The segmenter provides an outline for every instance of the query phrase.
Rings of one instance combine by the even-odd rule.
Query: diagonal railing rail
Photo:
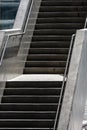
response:
[[[11,37],[20,35],[23,36],[26,32],[29,19],[31,11],[33,4],[34,0],[31,0],[29,7],[30,7],[28,13],[29,11],[27,18],[24,30],[23,32],[18,32],[20,33],[17,32],[12,34],[8,34],[7,37],[6,44],[5,42],[4,47],[1,53],[0,60],[0,65],[2,65],[3,57],[4,57],[7,45],[10,38]],[[15,29],[12,29],[12,31],[15,31]],[[20,30],[19,30],[17,31],[22,31]]]
[[[58,122],[58,117],[59,119],[61,105],[63,95],[65,88],[65,82],[67,82],[67,76],[69,75],[67,75],[70,61],[72,52],[73,44],[75,39],[75,35],[77,34],[73,34],[71,38],[70,46],[67,60],[65,71],[63,79],[62,87],[59,101],[57,109],[56,118],[55,119],[54,126],[53,130],[57,130]],[[87,28],[87,16],[86,18],[84,26],[84,30],[85,29]],[[86,127],[87,125],[87,124],[85,125]]]
[[[86,18],[84,26],[84,29],[87,28],[87,16]]]
[[[87,128],[87,123],[86,123],[82,125],[82,129],[86,130]],[[85,29],[87,29],[87,16],[86,18],[84,28]]]
[[[54,126],[53,130],[57,130],[58,122],[58,120],[60,112],[61,104],[63,95],[65,88],[65,83],[67,79],[67,75],[70,61],[72,52],[73,45],[75,37],[75,34],[73,34],[71,38],[70,46],[67,60],[66,65],[65,71],[63,79],[62,87],[60,97],[58,104],[56,115],[55,122],[54,121]]]

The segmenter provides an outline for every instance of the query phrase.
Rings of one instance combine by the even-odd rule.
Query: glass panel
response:
[[[11,29],[13,26],[14,22],[17,12],[19,6],[20,0],[1,0],[0,3],[0,30],[5,29]]]

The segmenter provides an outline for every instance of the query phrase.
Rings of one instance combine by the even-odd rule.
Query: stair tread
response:
[[[2,127],[4,128],[0,128],[2,130],[53,130],[53,128],[20,128],[22,127],[18,128],[14,128],[12,127],[8,128],[10,127],[6,128]]]
[[[27,112],[28,113],[22,112],[2,112],[4,113],[0,113],[0,119],[54,119],[55,117],[56,112],[47,112],[49,113],[45,112],[47,113],[43,112],[39,112],[41,113],[33,112],[35,113],[31,112],[33,113]]]
[[[80,12],[39,12],[38,14],[38,18],[51,17],[55,17],[53,18],[57,17],[57,18],[61,16],[62,17],[85,17],[87,12],[82,12],[78,11]],[[34,14],[36,13],[31,13]]]
[[[53,121],[53,119],[0,119],[0,122],[5,121],[12,121],[10,122],[17,121],[31,121],[29,122],[34,121],[38,122],[49,121]]]
[[[14,81],[16,82],[11,81],[6,83],[6,88],[18,88],[18,87],[20,88],[24,88],[25,85],[27,89],[27,87],[40,88],[45,88],[50,87],[48,88],[53,88],[54,85],[56,89],[57,86],[57,88],[60,87],[61,87],[62,83],[62,81],[57,81],[59,82],[55,81],[49,81],[51,82],[47,81],[26,81],[28,82],[24,81]],[[43,84],[43,85],[42,86],[42,84]],[[30,95],[29,94],[29,96],[30,96]],[[42,94],[42,96],[43,96],[43,95]]]
[[[28,61],[28,59],[25,63],[25,67],[47,67],[45,66],[52,67],[65,67],[66,65],[66,61]]]
[[[67,6],[74,5],[78,6],[81,5],[87,5],[87,1],[82,1],[84,2],[80,1],[79,2],[77,1],[57,1],[55,0],[55,2],[48,0],[47,2],[46,0],[41,2],[41,6],[45,5],[43,6],[47,5],[46,6],[52,5],[53,6],[59,5],[60,7],[60,5],[64,6],[62,5],[66,6],[67,4]],[[64,2],[64,3],[63,4],[63,2]]]
[[[69,48],[30,48],[29,53],[30,54],[68,54],[68,52]]]
[[[48,22],[53,23],[61,23],[59,22],[64,23],[69,23],[67,22],[72,23],[83,23],[84,25],[85,18],[83,17],[84,18],[80,17],[70,17],[72,18],[66,17],[60,17],[56,18],[58,17],[54,18],[50,18],[48,17],[46,18],[39,18],[37,19],[37,23],[50,23]],[[30,23],[34,23],[32,22],[36,19],[33,18],[30,18]]]
[[[58,29],[56,28],[55,30],[55,27],[52,28],[48,26],[47,28],[49,29],[45,29],[46,27],[45,25],[45,28],[37,29],[37,27],[34,31],[33,35],[67,35],[67,34],[71,36],[74,32],[75,33],[76,30],[74,29],[69,29],[69,27],[71,28],[73,27],[68,26],[68,29],[66,26],[67,29]],[[63,26],[61,27],[62,28],[63,28]],[[75,26],[76,26],[76,25],[75,24]],[[30,32],[30,31],[29,30],[29,32]],[[27,33],[28,33],[28,32],[27,31]],[[59,27],[59,28],[60,28],[60,27]]]
[[[25,68],[24,70],[24,74],[30,74],[28,73],[33,74],[43,74],[41,73],[46,74],[53,74],[51,73],[56,74],[64,74],[65,68],[66,67],[28,67],[30,68]]]
[[[19,90],[23,90],[21,89],[27,90],[25,89],[29,90],[33,89],[31,90],[40,89],[38,90],[47,89],[55,89],[53,90],[57,89],[61,89],[59,88],[54,88],[56,87],[52,88],[40,88],[36,87],[38,88],[32,88],[34,87],[30,88],[29,88],[23,87],[25,88],[5,88],[5,90],[12,90],[10,89],[14,90],[12,89]]]
[[[56,111],[0,111],[0,113],[56,113]]]
[[[79,7],[75,6],[41,6],[40,8],[40,12],[47,12],[45,11],[50,12],[60,12],[58,11],[64,12],[68,12],[66,11],[73,12],[74,10],[83,11],[87,11],[87,6],[77,6]]]
[[[28,57],[31,56],[68,56],[65,54],[29,54]]]
[[[34,50],[39,49],[39,50],[44,49],[42,50],[46,49],[50,50],[51,49],[51,50],[58,49],[56,50],[61,49],[65,49],[66,50],[70,48],[33,48],[32,49],[32,50],[36,49]],[[26,47],[25,49],[27,49]],[[31,48],[30,47],[30,49],[31,49]]]
[[[29,104],[21,103],[22,104],[18,103],[2,103],[0,106],[0,111],[13,111],[11,110],[16,111],[56,111],[57,107],[58,104],[54,103],[27,103]]]

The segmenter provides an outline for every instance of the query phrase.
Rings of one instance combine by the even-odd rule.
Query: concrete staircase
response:
[[[24,75],[35,74],[59,74],[63,75],[65,71],[66,63],[72,34],[76,32],[76,30],[84,27],[84,24],[87,12],[87,3],[86,1],[54,0],[42,0],[41,3],[36,22],[35,26],[34,31],[32,30],[33,23],[36,12],[30,12],[33,17],[29,19],[29,25],[28,23],[26,34],[25,33],[23,44],[24,42],[24,48],[22,48],[24,53],[21,55],[25,55],[25,52],[28,51],[27,59],[26,60],[24,70]],[[0,129],[3,130],[37,130],[53,130],[56,114],[58,106],[58,104],[59,106],[59,110],[61,110],[62,101],[59,105],[59,103],[61,96],[62,85],[62,81],[8,81],[4,90],[2,101],[0,105]],[[31,41],[30,48],[26,48],[27,44],[29,44],[29,39],[31,38]],[[37,1],[34,8],[37,8],[40,0],[37,0]],[[33,31],[33,34],[32,39],[31,37],[32,31]],[[62,94],[62,98],[63,100],[63,96]],[[65,89],[64,87],[63,90]],[[58,119],[59,121],[59,116]]]
[[[0,106],[0,128],[3,128],[4,126],[4,130],[8,128],[12,130],[14,129],[18,130],[19,128],[23,130],[28,129],[32,129],[32,130],[36,129],[43,130],[41,129],[49,130],[47,129],[52,129],[54,124],[54,120],[56,115],[57,106],[59,101],[61,89],[62,82],[38,82],[40,81],[34,82],[30,82],[26,81],[28,82],[7,82],[6,88],[5,88],[3,97],[2,98],[2,103]]]
[[[76,31],[76,30],[84,27],[84,23],[87,11],[87,2],[68,1],[48,0],[42,0],[40,8],[38,14],[38,16],[32,38],[28,56],[27,55],[27,59],[24,70],[24,74],[64,74],[67,59],[70,43],[71,37]],[[31,31],[27,29],[27,33],[26,37],[30,36],[28,32]],[[33,16],[36,12],[32,12]],[[38,5],[37,3],[36,8]],[[38,4],[38,0],[37,0],[37,2]],[[32,27],[32,22],[31,25]]]

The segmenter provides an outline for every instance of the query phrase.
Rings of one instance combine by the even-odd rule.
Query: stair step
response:
[[[44,26],[42,25],[40,29],[38,29],[36,28],[36,30],[34,30],[33,35],[71,35],[74,34],[76,31],[75,29],[68,29],[68,28],[72,28],[72,26],[70,27],[70,23],[64,26],[66,26],[65,29],[57,29],[57,27],[56,24],[54,22],[53,29],[53,30],[51,25],[50,26],[48,25],[48,27],[46,27],[47,26],[47,24],[44,24]],[[76,26],[77,24],[75,23],[75,25],[77,28],[78,26]],[[61,24],[62,27],[61,28],[63,28],[63,25]],[[59,28],[61,27],[59,26],[60,24],[58,26],[59,26]],[[49,28],[48,30],[47,28]],[[46,26],[45,25],[46,25]],[[82,26],[82,25],[81,25]],[[46,28],[46,29],[45,29]],[[66,28],[67,28],[67,29]]]
[[[38,18],[37,20],[37,24],[42,23],[50,23],[48,22],[53,23],[83,23],[84,25],[85,20],[84,16],[83,18],[81,17],[70,17],[72,18],[66,17],[62,17],[54,18],[50,18],[46,17],[48,18]],[[31,24],[33,20],[34,19],[31,19]]]
[[[0,111],[56,111],[57,107],[58,104],[54,103],[30,103],[26,104],[20,103],[22,104],[18,103],[19,104],[15,103],[1,103],[0,106]]]
[[[87,6],[71,6],[73,5],[67,6],[60,6],[56,5],[58,6],[54,5],[56,6],[41,6],[39,11],[42,12],[61,12],[70,11],[71,12],[76,10],[79,11],[87,11]]]
[[[47,61],[51,61],[50,60],[54,61],[63,60],[63,61],[67,60],[67,55],[65,54],[66,55],[62,54],[31,54],[27,56],[27,60],[32,61],[38,61],[36,60],[41,61],[45,61],[43,60]]]
[[[51,82],[47,81],[28,81],[30,82],[26,81],[28,82],[24,81],[13,81],[15,82],[11,81],[10,82],[6,82],[6,88],[25,88],[26,85],[26,88],[53,88],[54,85],[56,89],[57,88],[61,88],[62,84],[62,81],[49,81]]]
[[[19,95],[15,96],[11,95],[13,96],[3,96],[2,98],[2,102],[5,103],[58,103],[59,99],[59,96],[55,95],[57,96],[25,96],[27,95],[21,96],[17,96]]]
[[[35,111],[0,111],[0,119],[54,119],[56,114],[56,112],[54,111],[46,111],[48,112],[44,111],[39,112]]]
[[[39,41],[37,42],[31,42],[30,48],[50,48],[48,47],[53,48],[69,48],[70,44],[70,41]]]
[[[30,48],[29,53],[30,54],[68,54],[68,52],[69,48]]]
[[[56,18],[61,17],[86,17],[87,12],[39,12],[38,14],[38,18],[44,18],[53,17],[55,18],[58,17]],[[36,13],[31,13],[34,14]]]
[[[31,41],[35,42],[40,41],[50,41],[48,42],[53,41],[68,41],[68,43],[71,39],[71,36],[65,35],[66,36],[62,35],[41,35],[43,36],[39,35],[38,35],[31,37],[31,35],[27,36],[29,35],[26,35],[22,38],[24,38],[24,42],[27,42],[29,39],[29,43]],[[24,47],[24,49],[25,49],[25,48]]]
[[[58,67],[30,67],[28,68],[24,68],[24,74],[64,74],[65,68],[66,67],[60,67],[62,68]]]
[[[56,23],[54,24],[54,23],[42,23],[42,24],[39,23],[39,24],[37,24],[35,25],[35,29],[50,29],[50,31],[53,31],[52,29],[56,29],[58,31],[57,29],[66,29],[65,31],[69,31],[69,30],[67,30],[67,29],[72,29],[70,31],[72,31],[73,27],[75,31],[75,29],[77,29],[83,27],[83,24],[82,23],[59,23],[58,24]],[[63,31],[63,30],[60,30]],[[42,30],[41,30],[42,31]],[[55,31],[55,30],[54,31]],[[61,33],[61,32],[60,33]],[[73,34],[73,33],[72,33]],[[55,35],[56,35],[56,34]]]
[[[67,1],[69,0],[65,1],[60,1],[56,0],[52,1],[48,0],[42,0],[41,5],[42,6],[81,6],[79,5],[84,6],[86,6],[87,5],[87,1],[78,1],[80,2],[76,1]]]
[[[26,61],[25,63],[25,67],[65,67],[66,65],[66,61]]]
[[[24,128],[20,128],[22,127],[18,128],[11,128],[13,127],[9,128],[3,128],[5,127],[1,128],[0,129],[1,130],[53,130],[53,128],[26,128],[28,129]]]
[[[6,88],[4,91],[4,95],[59,95],[61,90],[61,88]],[[31,66],[29,70],[26,69],[28,68],[25,68],[28,72],[31,68],[32,71]],[[25,85],[25,87],[26,87],[26,86]]]
[[[45,35],[41,36],[37,35],[38,36],[33,36],[32,39],[32,41],[70,41],[71,40],[71,36],[66,35],[68,36],[66,36],[62,35],[64,36],[58,35]]]
[[[20,119],[22,120],[15,119],[11,120],[13,119],[7,119],[9,120],[4,119],[2,120],[1,118],[0,123],[0,127],[5,127],[3,128],[8,127],[12,127],[17,128],[17,127],[21,128],[19,127],[25,128],[29,128],[27,127],[33,128],[37,128],[37,127],[41,128],[41,127],[45,128],[48,127],[52,127],[54,122],[52,119],[47,119],[49,120],[43,119],[44,120],[40,119],[39,120],[35,119],[31,119],[30,120],[28,119],[26,120],[22,119],[24,120]]]

